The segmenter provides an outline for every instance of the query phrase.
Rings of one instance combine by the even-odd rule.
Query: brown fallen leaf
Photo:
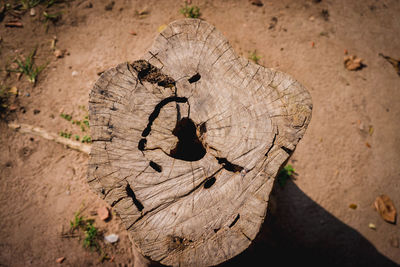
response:
[[[371,145],[367,142],[365,143],[368,148],[371,148]]]
[[[399,76],[400,76],[400,60],[397,60],[388,56],[386,56],[381,53],[379,53],[379,57],[380,56],[387,60],[394,68]]]
[[[66,50],[56,49],[55,50],[53,53],[56,58],[63,58],[66,52]]]
[[[378,197],[377,197],[374,203],[374,205],[376,209],[384,220],[386,221],[394,224],[396,221],[396,210],[392,201],[387,195],[382,195]]]
[[[349,205],[349,208],[354,209],[354,210],[357,209],[357,205],[352,203],[352,204]]]
[[[358,57],[354,55],[349,55],[351,56],[345,56],[344,59],[344,64],[347,70],[353,71],[362,69],[362,68],[366,66],[362,63],[363,59]]]
[[[9,21],[11,22],[6,22],[5,25],[7,27],[15,27],[22,28],[23,26],[23,24],[21,22],[17,21]]]
[[[65,259],[65,257],[60,257],[56,259],[56,262],[61,264]]]

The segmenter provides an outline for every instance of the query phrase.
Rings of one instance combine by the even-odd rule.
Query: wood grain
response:
[[[88,181],[92,188],[119,213],[140,252],[145,256],[166,265],[202,266],[215,265],[233,257],[248,247],[256,236],[266,216],[269,194],[278,170],[302,137],[311,119],[312,101],[306,89],[294,79],[285,73],[262,67],[237,56],[228,42],[213,26],[203,20],[187,19],[173,22],[157,37],[153,45],[141,60],[121,64],[103,73],[91,91],[89,104],[91,131],[93,141],[88,174]]]

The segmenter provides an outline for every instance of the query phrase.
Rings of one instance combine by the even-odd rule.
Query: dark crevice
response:
[[[214,177],[210,177],[206,179],[204,184],[204,188],[207,189],[214,185],[215,181],[216,183],[216,178]]]
[[[281,150],[282,149],[290,155],[290,154],[294,151],[284,146],[281,146]]]
[[[150,167],[154,169],[156,171],[160,173],[161,171],[162,173],[162,166],[161,166],[155,162],[154,161],[150,161],[149,166],[150,164]]]
[[[136,197],[133,190],[132,189],[128,183],[125,188],[126,192],[129,197],[131,197],[132,200],[134,204],[140,212],[141,211],[142,211],[144,207],[142,204]]]
[[[206,150],[201,142],[198,137],[196,131],[196,126],[194,122],[190,119],[185,117],[178,121],[175,127],[172,132],[178,139],[178,141],[175,148],[171,149],[170,156],[177,159],[188,161],[196,161],[201,159],[206,155]]]
[[[265,156],[268,156],[269,152],[271,151],[274,146],[276,139],[277,134],[275,134],[273,138],[271,146],[269,148],[265,154]]]
[[[111,203],[111,207],[113,207],[125,197],[122,197],[116,200]]]
[[[222,165],[222,167],[228,171],[235,172],[241,172],[244,168],[238,165],[234,164],[230,162],[225,158],[221,158],[217,157],[215,158],[219,161],[217,162]]]
[[[238,214],[233,221],[229,226],[229,228],[233,227],[237,222],[239,219],[240,218],[240,214]]]
[[[175,80],[168,76],[162,73],[160,69],[154,66],[145,60],[138,60],[133,62],[130,66],[137,72],[137,76],[140,82],[145,81],[167,88],[168,87],[170,88],[175,86]]]
[[[144,129],[142,133],[142,137],[145,137],[149,135],[150,133],[152,124],[154,121],[159,115],[162,108],[169,103],[173,102],[182,103],[186,103],[188,98],[184,97],[171,96],[171,97],[166,98],[161,101],[155,106],[154,110],[150,115],[148,119],[148,123],[146,128]]]
[[[201,123],[199,127],[200,135],[202,135],[207,132],[207,129],[206,122],[202,122],[204,123]]]
[[[214,233],[217,233],[220,229],[221,228],[216,228],[215,230],[214,228]]]
[[[139,141],[138,146],[138,148],[140,151],[144,151],[145,149],[145,148],[147,141],[145,138],[143,138]]]
[[[199,81],[201,77],[202,76],[198,73],[196,73],[196,74],[192,76],[192,77],[188,79],[189,83],[193,83]]]

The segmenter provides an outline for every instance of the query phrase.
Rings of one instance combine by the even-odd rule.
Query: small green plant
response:
[[[79,211],[74,214],[74,218],[71,222],[70,220],[70,226],[72,231],[78,229],[84,225],[85,223],[84,217],[80,215],[80,213]]]
[[[90,136],[88,136],[86,135],[82,137],[82,141],[80,142],[85,143],[91,143],[92,141]]]
[[[22,8],[26,10],[34,7],[40,4],[42,4],[46,6],[47,7],[49,7],[56,3],[60,3],[64,1],[62,0],[20,0],[20,4]]]
[[[257,51],[255,50],[251,52],[250,51],[248,58],[253,61],[257,64],[258,64],[258,63],[261,58],[261,56],[257,55]]]
[[[65,138],[70,139],[72,135],[72,133],[64,132],[65,131],[60,131],[59,134],[60,136]]]
[[[61,117],[68,121],[71,121],[72,120],[72,116],[69,114],[61,113],[60,116]]]
[[[195,6],[191,6],[186,3],[185,2],[185,6],[180,9],[180,13],[184,15],[187,18],[199,18],[201,14],[200,11],[199,7]]]
[[[79,211],[75,213],[74,218],[70,223],[70,228],[71,232],[73,232],[77,230],[82,230],[84,233],[83,245],[84,247],[92,250],[101,251],[100,245],[98,241],[100,232],[98,230],[94,225],[94,220],[90,219],[87,219],[82,216]]]
[[[53,13],[55,14],[50,14],[45,11],[44,10],[43,15],[45,19],[45,21],[43,22],[47,23],[48,21],[57,22],[61,17],[62,12],[61,14],[61,12]]]
[[[15,69],[7,69],[7,71],[21,73],[27,76],[28,80],[35,85],[37,80],[37,78],[40,73],[46,66],[47,65],[40,66],[36,66],[34,62],[34,57],[36,54],[36,49],[37,51],[36,47],[29,55],[26,59],[18,58],[13,61],[19,66]]]
[[[282,169],[280,171],[277,178],[279,183],[281,187],[284,187],[286,184],[287,180],[291,178],[295,173],[295,171],[293,167],[289,164],[290,165],[287,165]]]
[[[79,135],[75,135],[74,137],[76,141],[79,141],[80,140],[80,136]]]
[[[99,244],[97,240],[98,236],[98,229],[93,225],[93,221],[86,220],[86,224],[84,232],[85,236],[84,240],[83,241],[83,245],[85,248],[89,248],[92,250],[94,249],[98,251],[100,248]]]
[[[20,4],[22,5],[22,9],[29,9],[34,7],[46,1],[42,0],[20,0]]]

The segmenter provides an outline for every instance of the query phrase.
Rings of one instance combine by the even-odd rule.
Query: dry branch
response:
[[[8,127],[22,133],[28,134],[32,134],[43,138],[48,140],[57,142],[57,143],[65,145],[70,148],[76,150],[89,154],[90,152],[90,145],[85,144],[65,138],[53,133],[47,132],[45,129],[26,124],[8,123]]]

